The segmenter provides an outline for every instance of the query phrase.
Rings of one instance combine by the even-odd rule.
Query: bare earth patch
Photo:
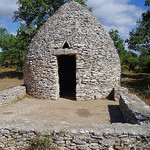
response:
[[[122,117],[119,111],[118,106],[118,102],[114,101],[104,100],[81,101],[72,101],[68,99],[59,98],[61,99],[54,101],[40,100],[36,99],[26,98],[25,99],[1,108],[0,115],[0,120],[5,120],[22,119],[42,121],[42,120],[51,121],[63,121],[69,123],[78,123],[82,124],[87,123],[94,123],[98,124],[114,122],[120,122],[122,121]]]
[[[5,89],[13,87],[24,84],[23,78],[23,74],[22,72],[18,72],[17,73],[16,68],[0,68],[0,91],[5,90]]]
[[[4,90],[8,88],[14,87],[18,85],[23,85],[24,82],[23,79],[13,78],[2,78],[4,79],[0,79],[0,91]]]

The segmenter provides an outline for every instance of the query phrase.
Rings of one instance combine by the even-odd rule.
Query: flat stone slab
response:
[[[114,101],[110,101],[105,99],[103,100],[82,101],[74,101],[67,99],[60,98],[59,100],[53,101],[42,100],[36,99],[26,98],[22,100],[17,102],[0,108],[0,120],[3,121],[9,120],[24,119],[34,121],[57,121],[69,123],[82,124],[94,123],[97,124],[110,123],[114,116],[114,118],[122,119],[118,112],[119,104],[118,102]]]

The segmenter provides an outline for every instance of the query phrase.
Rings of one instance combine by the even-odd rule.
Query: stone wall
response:
[[[148,150],[150,146],[150,130],[149,125],[145,125],[139,126],[140,125],[122,124],[116,124],[108,125],[110,124],[98,125],[92,124],[90,129],[84,126],[84,128],[78,127],[74,125],[72,126],[68,124],[62,123],[58,123],[59,125],[61,124],[61,128],[56,128],[57,124],[49,124],[46,122],[38,122],[38,126],[40,129],[33,128],[33,121],[31,127],[32,128],[23,128],[21,129],[20,127],[16,128],[12,125],[4,126],[0,125],[0,148],[4,148],[5,150],[12,149],[10,150],[15,150],[19,148],[26,149],[28,149],[29,145],[29,141],[37,136],[42,138],[45,136],[49,136],[50,140],[55,144],[53,145],[57,147],[61,150],[88,150],[90,149],[95,150],[100,149],[107,150],[111,150],[130,149],[135,150],[139,149],[141,150],[143,149]],[[47,124],[47,129],[45,126],[45,131],[41,131],[40,125],[41,126],[43,126],[43,124]]]
[[[32,40],[26,55],[24,65],[24,75],[25,83],[27,87],[27,93],[32,96],[43,99],[57,100],[60,96],[60,87],[58,70],[59,68],[58,63],[57,56],[62,55],[75,55],[76,59],[76,92],[75,90],[77,100],[87,100],[105,98],[110,94],[113,89],[119,89],[120,85],[120,61],[119,56],[115,48],[112,40],[109,35],[104,28],[99,22],[91,13],[90,11],[83,7],[77,2],[69,2],[60,7],[56,13],[46,21],[46,22],[41,28]],[[68,47],[64,48],[64,43],[68,43]]]
[[[149,126],[150,120],[150,107],[147,105],[136,96],[128,93],[127,89],[122,87],[119,91],[121,95],[120,102],[120,108],[127,122],[132,123],[132,124],[125,123],[125,124],[118,123],[108,124],[102,124],[100,125],[92,123],[90,124],[69,124],[65,122],[59,122],[37,121],[25,120],[21,119],[15,120],[16,119],[10,120],[0,120],[0,149],[9,150],[9,149],[14,150],[21,148],[24,149],[28,149],[30,144],[29,144],[31,140],[37,137],[41,139],[48,136],[50,140],[54,145],[56,147],[61,150],[71,150],[69,149],[78,150],[86,150],[90,149],[95,150],[99,149],[110,150],[130,149],[134,150],[139,149],[143,149],[148,150],[150,147],[150,130]],[[16,86],[18,87],[11,88],[0,92],[0,98],[1,106],[15,101],[22,97],[26,92],[25,86]]]
[[[1,91],[0,92],[0,107],[10,103],[15,102],[20,99],[21,99],[25,96],[26,92],[26,87],[24,86],[17,86],[12,88],[11,88]]]
[[[125,121],[129,123],[135,124],[150,123],[150,106],[149,106],[139,98],[136,95],[127,93],[128,92],[121,92],[121,96],[119,102],[119,104],[120,110],[124,116]]]

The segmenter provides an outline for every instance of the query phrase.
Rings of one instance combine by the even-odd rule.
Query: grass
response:
[[[52,141],[51,135],[49,136],[45,136],[41,137],[40,135],[36,135],[38,136],[36,137],[35,138],[30,140],[30,145],[29,150],[58,150],[54,145],[54,143]]]
[[[150,74],[144,73],[132,73],[128,72],[126,73],[122,73],[122,78],[121,85],[128,88],[130,93],[136,94],[139,97],[149,105],[150,105]],[[14,67],[10,68],[0,68],[0,91],[8,88],[13,87],[18,85],[23,84],[23,73],[21,72],[16,71],[16,68]]]
[[[0,79],[7,78],[14,78],[23,79],[23,73],[20,71],[16,71],[16,68],[14,67],[10,68],[0,68]]]
[[[145,102],[149,105],[150,105],[150,74],[146,73],[123,73],[122,76],[121,85],[128,88],[130,93],[136,94],[139,97]]]
[[[5,90],[5,89],[13,87],[18,85],[22,85],[23,83],[23,73],[21,72],[16,71],[16,68],[14,67],[10,68],[0,68],[0,91]]]

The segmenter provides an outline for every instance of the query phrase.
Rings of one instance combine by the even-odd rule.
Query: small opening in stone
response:
[[[66,41],[64,45],[63,44],[63,49],[68,48],[69,49],[70,48],[68,43]]]
[[[76,60],[75,55],[61,55],[57,57],[58,61],[58,68],[59,80],[60,92],[59,90],[60,94],[60,97],[65,98],[71,99],[74,100],[76,99]]]

